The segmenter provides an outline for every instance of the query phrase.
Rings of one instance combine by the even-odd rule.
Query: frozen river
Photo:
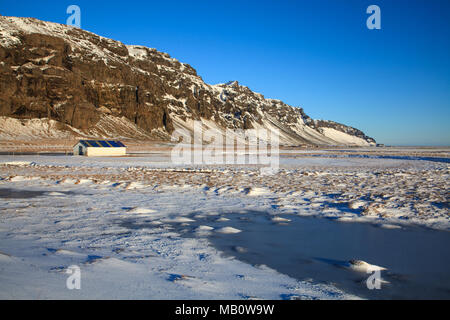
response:
[[[313,279],[313,281],[334,284],[339,288],[347,292],[361,297],[373,299],[450,299],[450,278],[447,273],[450,268],[450,233],[446,231],[439,231],[410,226],[399,229],[390,229],[366,223],[346,223],[320,218],[310,218],[286,216],[291,222],[279,223],[272,222],[269,215],[261,212],[249,212],[245,213],[225,215],[232,227],[244,231],[236,234],[211,233],[208,239],[221,251],[253,265],[266,265],[276,270],[299,280]],[[353,271],[346,267],[347,262],[352,259],[362,260],[389,269],[381,273],[382,279],[390,283],[381,285],[381,290],[368,290],[365,280],[371,275]],[[200,222],[215,227],[214,217]]]

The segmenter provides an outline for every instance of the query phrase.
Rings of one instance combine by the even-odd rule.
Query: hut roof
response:
[[[115,140],[80,140],[79,143],[80,143],[86,147],[101,148],[122,148],[126,147],[121,141]]]

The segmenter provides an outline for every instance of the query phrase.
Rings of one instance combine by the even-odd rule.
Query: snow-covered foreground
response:
[[[162,191],[149,189],[128,190],[113,183],[95,184],[88,182],[75,185],[69,180],[58,182],[38,179],[2,183],[2,197],[10,196],[1,202],[0,227],[0,299],[223,299],[280,299],[285,296],[312,299],[327,299],[352,298],[333,287],[297,281],[264,266],[251,266],[232,258],[224,257],[208,244],[207,239],[201,236],[191,239],[183,238],[172,230],[175,224],[189,225],[193,220],[184,216],[195,211],[207,215],[219,215],[217,208],[230,211],[243,209],[254,205],[252,200],[209,197],[200,192],[179,189]],[[81,290],[70,291],[66,288],[67,270],[72,264],[81,268]],[[224,220],[222,228],[213,231],[233,236],[234,231]]]
[[[0,157],[0,292],[0,298],[74,299],[270,299],[295,298],[342,299],[355,298],[330,285],[295,280],[263,265],[253,266],[223,255],[210,244],[207,235],[216,233],[229,238],[247,231],[233,228],[224,217],[225,213],[245,211],[264,211],[272,215],[274,222],[289,223],[288,215],[319,216],[337,219],[342,222],[363,221],[389,228],[398,228],[410,223],[448,230],[450,225],[448,210],[448,164],[423,161],[410,161],[379,159],[282,159],[281,172],[272,176],[260,176],[258,168],[227,166],[181,168],[169,166],[159,154],[152,157],[113,159],[92,159],[72,157]],[[66,289],[67,268],[74,265],[81,268],[81,290]],[[200,224],[193,237],[182,237],[178,230]],[[217,217],[220,227],[201,224],[203,217]]]

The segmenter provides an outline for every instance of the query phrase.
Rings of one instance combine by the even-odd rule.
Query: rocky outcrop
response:
[[[332,124],[312,121],[302,109],[289,106],[278,100],[267,99],[235,81],[217,85],[207,85],[190,65],[182,63],[155,49],[138,46],[127,46],[119,42],[101,37],[86,31],[63,25],[28,18],[0,17],[0,116],[22,119],[43,119],[54,120],[83,132],[91,132],[101,122],[115,117],[126,120],[151,136],[168,139],[176,127],[188,127],[193,120],[203,121],[207,125],[212,123],[221,129],[249,129],[262,127],[281,131],[281,144],[309,144],[332,145],[342,143],[324,135],[320,128]],[[356,137],[360,145],[375,143],[373,139],[367,137],[359,130],[333,123],[333,127],[343,133]]]
[[[369,137],[362,132],[362,131],[355,128],[344,125],[333,121],[317,120],[313,120],[313,125],[314,125],[316,129],[320,130],[323,128],[331,128],[344,133],[348,134],[348,135],[360,138],[372,144],[376,144],[376,142],[373,138]]]
[[[97,124],[102,113],[112,114],[119,117],[124,116],[141,128],[148,131],[162,127],[168,132],[172,131],[173,127],[168,114],[167,104],[156,98],[164,93],[163,84],[155,82],[156,77],[150,77],[144,72],[135,72],[132,59],[129,55],[127,47],[117,42],[105,39],[84,31],[60,25],[55,25],[32,19],[25,19],[0,17],[2,30],[6,29],[18,40],[12,45],[3,39],[0,49],[1,72],[0,115],[26,119],[35,118],[48,118],[62,122],[78,129],[88,129]],[[142,71],[150,72],[157,67],[150,60],[146,65],[140,64]],[[95,51],[105,52],[115,59],[109,60],[97,55]],[[27,25],[38,30],[28,30]],[[56,31],[53,35],[44,34]],[[84,45],[78,45],[81,41]]]

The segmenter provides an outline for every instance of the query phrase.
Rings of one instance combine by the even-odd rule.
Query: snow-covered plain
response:
[[[289,223],[289,215],[313,216],[335,218],[344,223],[357,221],[371,223],[388,228],[399,228],[408,224],[418,224],[449,231],[448,194],[449,167],[446,163],[410,160],[341,158],[282,158],[280,172],[272,176],[262,176],[255,166],[233,166],[175,167],[170,165],[166,154],[152,156],[94,159],[60,156],[0,156],[0,299],[280,299],[284,297],[307,299],[342,299],[357,298],[341,291],[332,285],[296,280],[262,265],[251,265],[223,255],[209,244],[208,236],[215,233],[229,238],[245,231],[230,226],[223,213],[250,211],[267,211],[275,222]],[[67,268],[73,265],[81,267],[82,290],[66,289]],[[193,223],[200,224],[192,238],[182,237],[177,230],[190,227]],[[214,228],[202,223],[202,218],[215,216],[222,227]]]

